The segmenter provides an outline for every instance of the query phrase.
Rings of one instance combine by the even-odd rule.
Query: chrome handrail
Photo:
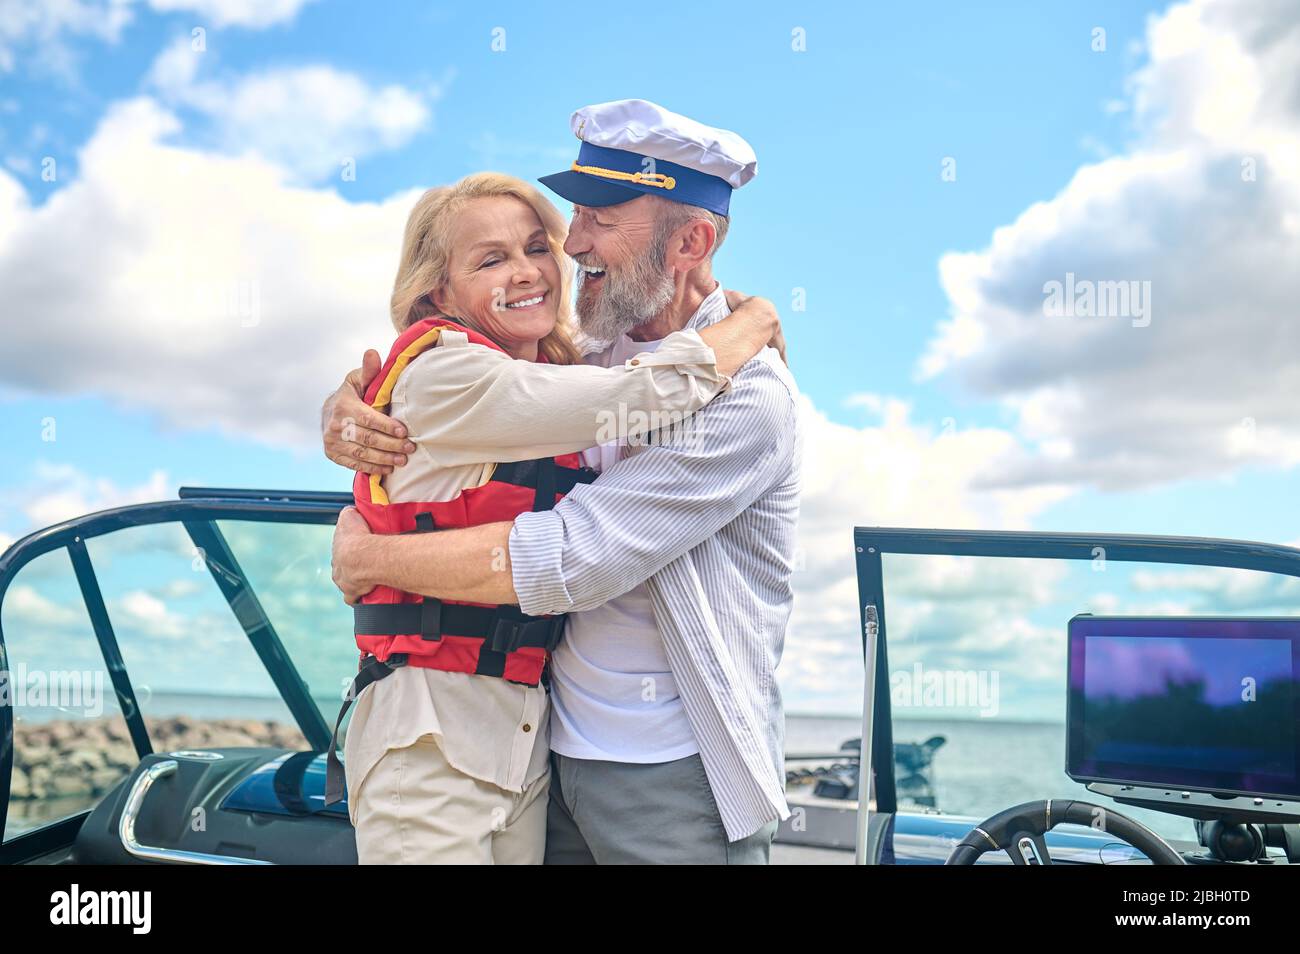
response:
[[[119,823],[119,837],[124,849],[133,856],[144,860],[206,865],[266,865],[274,862],[257,859],[251,859],[143,845],[137,839],[135,833],[136,823],[145,798],[156,780],[175,774],[179,766],[175,759],[165,759],[151,765],[137,777],[128,794]]]

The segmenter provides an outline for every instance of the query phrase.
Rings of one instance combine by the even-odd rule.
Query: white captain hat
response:
[[[568,170],[539,178],[545,186],[577,205],[608,206],[628,201],[640,194],[652,194],[727,215],[731,193],[751,180],[757,173],[757,159],[751,146],[737,133],[705,125],[645,100],[632,99],[585,106],[571,114],[571,129],[582,142],[577,159]]]

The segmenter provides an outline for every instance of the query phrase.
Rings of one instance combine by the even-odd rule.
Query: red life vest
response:
[[[326,805],[343,798],[342,767],[336,756],[337,731],[349,706],[365,687],[405,665],[498,677],[531,686],[539,685],[549,654],[563,634],[564,616],[529,617],[513,605],[494,605],[437,599],[380,585],[354,606],[355,640],[362,655],[360,669],[337,720],[327,759]],[[374,534],[426,532],[512,520],[522,512],[548,510],[577,484],[594,481],[596,472],[582,466],[580,454],[567,455],[494,465],[488,482],[462,491],[448,501],[390,502],[379,475],[356,473],[353,490],[354,504]],[[480,333],[444,319],[427,319],[412,325],[398,337],[383,367],[366,391],[365,401],[380,411],[387,410],[397,378],[418,355],[436,345],[443,329],[464,332],[471,342],[500,351],[504,350]]]

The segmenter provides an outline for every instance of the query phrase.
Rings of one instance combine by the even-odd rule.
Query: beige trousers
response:
[[[359,864],[542,864],[544,856],[550,772],[545,773],[517,794],[462,773],[448,764],[434,736],[426,734],[410,746],[388,750],[361,782],[356,797],[356,840]]]

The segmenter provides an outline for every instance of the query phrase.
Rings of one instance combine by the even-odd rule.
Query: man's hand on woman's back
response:
[[[325,454],[328,459],[349,469],[370,474],[390,474],[394,468],[407,462],[407,455],[414,452],[416,446],[406,439],[406,429],[402,424],[369,406],[364,400],[365,391],[383,365],[379,355],[375,350],[367,350],[361,367],[351,370],[338,389],[327,398],[322,408],[322,429]]]

